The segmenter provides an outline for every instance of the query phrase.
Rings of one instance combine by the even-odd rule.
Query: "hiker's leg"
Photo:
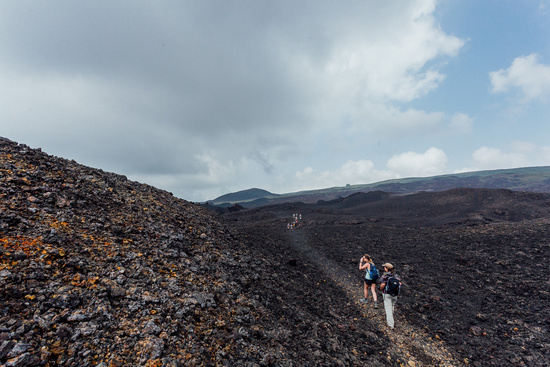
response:
[[[389,327],[392,328],[394,327],[393,310],[393,303],[391,295],[383,294],[385,313],[386,311],[386,320]]]
[[[374,282],[371,286],[371,290],[373,297],[374,301],[377,302],[376,285]]]
[[[391,296],[392,302],[392,317],[395,313],[395,305],[397,301],[398,296]]]
[[[368,297],[368,286],[366,282],[364,280],[364,295],[365,301]]]

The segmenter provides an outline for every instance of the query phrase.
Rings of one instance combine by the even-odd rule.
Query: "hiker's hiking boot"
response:
[[[367,303],[367,299],[366,298],[362,298],[358,301],[362,303]]]
[[[374,308],[377,308],[375,309],[379,308],[378,304],[379,303],[375,301],[374,304]]]

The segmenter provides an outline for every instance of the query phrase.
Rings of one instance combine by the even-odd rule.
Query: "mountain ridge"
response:
[[[449,174],[427,177],[414,177],[388,180],[367,184],[350,185],[282,194],[273,194],[266,190],[255,189],[254,195],[249,195],[250,190],[245,190],[223,195],[215,199],[207,201],[207,204],[216,206],[225,207],[237,204],[247,208],[254,208],[266,205],[293,202],[315,203],[319,200],[327,201],[346,196],[359,192],[381,191],[402,194],[412,193],[420,191],[443,191],[455,188],[472,188],[509,189],[515,191],[550,192],[550,166],[534,166],[517,168],[476,171],[454,174]],[[264,190],[267,194],[259,196],[260,192]]]

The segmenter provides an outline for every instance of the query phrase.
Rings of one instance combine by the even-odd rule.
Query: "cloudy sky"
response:
[[[165,189],[188,201],[204,201],[228,193],[255,187],[279,193],[381,181],[394,178],[426,176],[478,170],[550,165],[550,0],[466,0],[260,1],[256,0],[138,1],[5,1],[0,1],[0,135],[31,147]]]

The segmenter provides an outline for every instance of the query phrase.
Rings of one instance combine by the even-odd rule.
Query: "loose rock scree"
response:
[[[456,190],[439,194],[437,202],[463,202],[462,210],[452,212],[433,206],[436,201],[408,197],[409,202],[375,203],[369,210],[340,199],[338,209],[325,202],[315,205],[289,204],[237,211],[222,216],[150,186],[130,181],[124,177],[85,166],[0,138],[0,366],[414,366],[451,365],[496,366],[544,366],[549,364],[548,257],[548,199],[545,194],[511,193],[505,190],[473,191]],[[405,282],[396,310],[396,330],[391,334],[384,326],[384,311],[357,302],[362,295],[358,259],[366,250],[379,265],[388,260],[396,265]],[[286,229],[293,212],[303,216],[295,230]],[[422,213],[421,217],[407,216],[408,212]],[[346,200],[362,199],[359,194]]]

